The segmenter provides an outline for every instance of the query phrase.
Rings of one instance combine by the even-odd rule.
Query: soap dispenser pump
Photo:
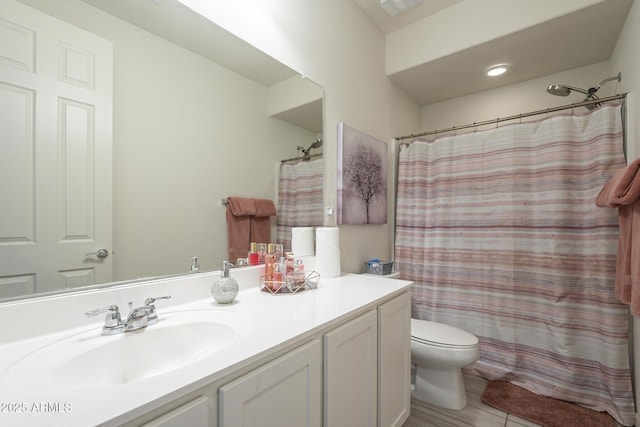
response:
[[[228,261],[223,261],[223,266],[220,278],[214,282],[211,288],[211,293],[216,302],[220,304],[228,304],[233,302],[237,295],[239,290],[239,286],[235,278],[231,277],[229,274],[229,267],[234,265]]]
[[[190,269],[191,273],[195,273],[199,272],[200,268],[200,267],[198,264],[198,258],[196,257],[192,257],[192,263]]]

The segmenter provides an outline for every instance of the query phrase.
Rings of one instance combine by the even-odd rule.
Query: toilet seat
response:
[[[451,326],[435,322],[411,318],[411,337],[412,341],[423,344],[437,347],[450,348],[472,348],[478,346],[478,340],[476,336],[467,332]]]

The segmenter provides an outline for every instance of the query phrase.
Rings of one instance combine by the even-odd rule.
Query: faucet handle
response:
[[[145,300],[145,306],[149,307],[148,317],[147,315],[148,320],[148,324],[154,324],[158,322],[158,316],[154,305],[153,305],[157,300],[164,299],[169,299],[172,297],[170,296],[163,296],[159,297],[150,297]]]
[[[170,294],[169,296],[154,297],[150,297],[145,300],[145,305],[151,305],[156,301],[162,299],[169,299],[171,298]]]
[[[117,305],[113,304],[112,306],[97,309],[90,311],[88,311],[84,313],[87,317],[91,317],[101,313],[102,313],[110,311],[113,312],[107,315],[108,317],[119,316],[119,309]]]
[[[92,317],[101,313],[108,312],[105,318],[105,323],[103,327],[102,334],[104,335],[108,335],[120,332],[123,327],[120,314],[119,309],[117,305],[113,304],[112,306],[97,309],[83,313],[88,317]]]

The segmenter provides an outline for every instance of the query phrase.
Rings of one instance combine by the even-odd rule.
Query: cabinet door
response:
[[[406,293],[378,307],[378,423],[379,427],[401,426],[408,417],[410,409],[410,375],[411,351],[410,347],[411,327],[411,317],[410,297],[408,291]]]
[[[322,353],[320,340],[315,340],[223,386],[219,390],[219,427],[279,426],[316,427],[321,426],[322,386]]]
[[[377,312],[373,310],[325,334],[324,343],[324,425],[328,427],[341,426],[355,427],[360,426],[376,426],[377,406]]]

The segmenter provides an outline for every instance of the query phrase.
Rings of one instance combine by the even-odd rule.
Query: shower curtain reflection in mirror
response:
[[[323,171],[324,165],[322,157],[292,164],[280,164],[278,190],[277,243],[283,244],[285,252],[291,251],[291,227],[305,227],[322,225],[323,219]]]
[[[415,281],[412,290],[412,317],[453,325],[478,336],[481,344],[481,359],[468,369],[490,380],[506,380],[537,393],[607,412],[625,426],[634,424],[634,408],[628,356],[627,309],[614,295],[618,224],[615,210],[595,207],[596,196],[615,171],[624,167],[621,105],[607,105],[586,113],[562,114],[535,121],[503,125],[490,130],[438,137],[432,142],[416,141],[401,150],[399,157],[395,261],[403,279]]]

